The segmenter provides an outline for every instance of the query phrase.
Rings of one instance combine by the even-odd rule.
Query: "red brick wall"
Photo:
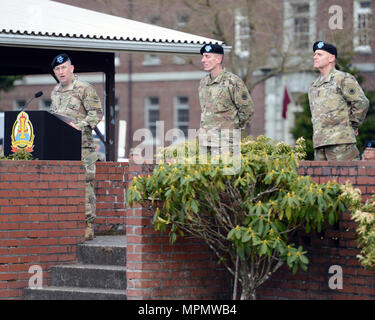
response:
[[[356,257],[360,251],[357,247],[355,229],[356,225],[350,218],[350,214],[346,213],[339,218],[338,223],[333,226],[329,226],[321,233],[314,232],[310,237],[301,232],[297,235],[295,243],[300,243],[308,252],[308,257],[310,261],[307,272],[298,271],[295,277],[285,265],[268,281],[258,290],[258,299],[316,299],[329,300],[333,299],[346,300],[375,300],[375,272],[363,268]],[[325,183],[329,180],[335,180],[343,184],[348,180],[361,190],[364,201],[375,193],[375,161],[343,162],[316,162],[301,162],[299,170],[300,175],[310,175],[317,183]],[[342,267],[343,275],[343,288],[333,290],[328,287],[329,279],[335,274],[328,272],[331,265],[338,265]]]
[[[0,299],[21,299],[23,288],[28,286],[30,265],[40,265],[44,272],[44,286],[49,279],[48,271],[51,266],[76,260],[76,244],[84,242],[84,172],[81,162],[47,161],[0,161]],[[128,299],[230,299],[232,280],[227,271],[216,264],[217,259],[205,245],[199,241],[188,237],[179,240],[173,245],[169,244],[168,234],[155,231],[152,226],[152,211],[142,207],[126,208],[125,204],[124,187],[135,175],[144,174],[152,170],[152,165],[141,166],[110,162],[97,164],[96,189],[98,203],[96,224],[98,232],[121,231],[121,227],[125,228],[127,235]],[[343,214],[338,223],[321,233],[310,236],[300,233],[296,238],[308,251],[310,264],[307,272],[299,271],[295,277],[284,266],[258,290],[258,299],[375,299],[375,272],[366,270],[358,264],[355,227],[348,214]],[[323,183],[333,178],[342,183],[349,180],[361,189],[365,200],[375,192],[375,161],[362,162],[302,162],[299,169],[301,175],[312,175],[317,182]],[[336,264],[343,268],[343,290],[332,290],[328,288],[329,267]]]
[[[28,286],[28,281],[32,274],[27,273],[31,265],[40,265],[43,271],[46,271],[53,265],[75,260],[76,244],[84,241],[84,197],[85,189],[83,168],[81,162],[40,161],[39,161],[0,161],[0,299],[21,297],[23,288]],[[48,272],[43,272],[43,285],[48,279]]]
[[[96,169],[96,173],[95,190],[97,203],[96,208],[95,230],[96,234],[106,234],[113,233],[120,234],[125,233],[125,209],[126,205],[125,192],[125,179],[128,163],[121,162],[97,162]]]
[[[35,265],[41,266],[43,271],[43,286],[48,284],[50,267],[57,264],[73,262],[76,258],[76,244],[84,242],[85,218],[85,180],[84,170],[80,161],[0,161],[0,299],[13,299],[22,297],[22,289],[28,286],[28,281],[32,275],[28,273],[30,266]],[[125,190],[124,186],[127,163],[98,162],[96,178],[97,212],[97,218],[95,222],[97,233],[108,233],[112,232],[121,233],[125,230]]]
[[[250,134],[255,137],[259,135],[264,135],[265,133],[265,98],[264,100],[265,94],[265,82],[262,82],[257,85],[254,89],[251,94],[254,104],[254,113],[252,119],[250,123]]]
[[[138,300],[143,299],[231,299],[231,278],[226,270],[217,266],[217,259],[205,244],[198,240],[187,237],[178,239],[174,245],[169,243],[168,233],[163,233],[159,231],[155,231],[152,225],[153,211],[141,206],[137,206],[126,210],[127,258],[127,291],[128,299]],[[129,177],[127,181],[131,181],[134,176],[146,174],[154,169],[152,165],[129,165]]]
[[[126,210],[126,214],[128,285],[127,293],[129,299],[230,299],[232,278],[227,272],[216,265],[216,259],[206,246],[196,240],[190,239],[181,239],[174,245],[170,245],[166,234],[154,231],[151,223],[153,212],[140,206]],[[303,232],[297,235],[295,240],[306,248],[310,262],[308,272],[298,271],[295,276],[284,266],[258,289],[258,299],[375,299],[375,272],[366,270],[360,266],[356,257],[359,251],[356,247],[355,223],[351,221],[349,214],[343,214],[338,223],[319,234],[315,233],[311,236],[306,236]],[[300,175],[311,175],[316,182],[323,183],[333,179],[343,184],[347,179],[362,190],[363,198],[367,199],[375,190],[375,161],[368,162],[301,162],[299,170]],[[327,272],[332,265],[340,265],[343,270],[343,289],[331,290],[328,285],[329,277],[334,275]],[[151,165],[138,166],[130,165],[128,182],[137,174],[145,174],[153,169]]]

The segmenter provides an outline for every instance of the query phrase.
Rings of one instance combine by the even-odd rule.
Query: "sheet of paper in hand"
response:
[[[56,113],[49,112],[64,122],[71,126],[75,128],[76,127],[71,124],[73,121],[74,123],[74,119],[68,116]]]

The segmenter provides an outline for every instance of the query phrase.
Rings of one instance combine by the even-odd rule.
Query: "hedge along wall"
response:
[[[31,161],[0,161],[0,299],[14,299],[22,297],[22,289],[28,286],[28,282],[32,274],[27,273],[31,265],[41,265],[43,272],[43,286],[48,284],[50,267],[57,264],[70,263],[76,261],[76,245],[85,241],[84,237],[85,225],[85,177],[82,162],[78,161]],[[95,223],[98,233],[107,233],[115,231],[119,233],[125,229],[125,211],[124,182],[127,164],[111,162],[98,162],[95,187],[97,198],[97,217]]]
[[[295,243],[300,243],[308,252],[308,257],[310,261],[307,272],[301,270],[294,276],[285,265],[275,273],[271,279],[258,290],[258,299],[321,299],[360,300],[375,299],[375,271],[367,270],[361,266],[356,256],[360,251],[357,247],[356,223],[351,220],[348,212],[339,217],[339,222],[332,226],[328,225],[326,230],[320,233],[315,232],[309,237],[302,231],[296,236]],[[299,174],[312,176],[315,182],[325,183],[332,179],[340,183],[348,181],[361,190],[364,201],[375,193],[375,161],[338,162],[313,161],[315,162],[300,162]],[[334,276],[331,280],[334,284],[338,284],[335,278],[338,274],[335,266],[329,274],[330,267],[335,265],[342,267],[342,289],[331,289],[329,285],[330,278]]]

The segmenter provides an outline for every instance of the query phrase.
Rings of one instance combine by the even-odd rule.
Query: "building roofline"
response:
[[[107,52],[124,51],[158,53],[192,54],[200,54],[200,49],[203,44],[198,44],[174,42],[140,41],[119,40],[97,39],[82,38],[62,37],[43,36],[23,34],[4,34],[0,33],[0,45],[38,48],[58,49],[75,50],[98,51]],[[231,52],[231,46],[227,46],[223,46],[225,54]]]

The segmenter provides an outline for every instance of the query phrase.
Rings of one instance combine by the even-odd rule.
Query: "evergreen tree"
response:
[[[14,82],[17,80],[22,79],[22,76],[0,76],[0,93],[3,91],[7,92],[11,90],[14,86]],[[0,99],[1,99],[1,95],[0,94]]]
[[[295,140],[296,140],[300,137],[304,138],[306,142],[306,153],[305,160],[314,160],[314,151],[312,139],[313,135],[313,132],[311,118],[311,113],[310,109],[309,104],[308,94],[307,93],[302,96],[300,103],[302,108],[301,112],[296,113],[296,118],[294,127],[290,130]]]
[[[364,89],[365,94],[369,100],[370,102],[370,106],[365,120],[361,126],[359,128],[359,133],[357,137],[357,141],[358,147],[361,153],[363,152],[364,146],[367,142],[371,140],[375,140],[375,91],[373,90],[371,91]]]
[[[303,136],[306,140],[306,160],[314,160],[314,152],[312,138],[313,133],[309,103],[308,94],[304,94],[301,100],[302,111],[296,114],[295,126],[290,130],[295,140]],[[359,151],[362,153],[364,148],[363,147],[365,143],[371,140],[375,140],[375,91],[370,91],[363,88],[365,94],[371,103],[365,120],[359,128],[359,133],[356,139]],[[348,56],[339,57],[336,69],[347,72],[355,76],[360,86],[363,82],[363,77],[358,70],[351,66],[351,61],[352,57]]]

